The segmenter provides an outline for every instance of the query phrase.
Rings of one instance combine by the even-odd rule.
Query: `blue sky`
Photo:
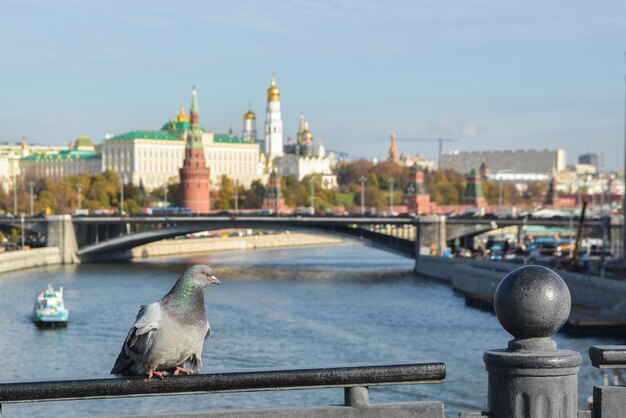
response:
[[[239,134],[249,100],[258,118],[258,130],[262,133],[266,102],[265,93],[274,70],[281,92],[285,134],[295,136],[300,112],[304,112],[315,136],[331,148],[349,153],[350,157],[385,157],[389,133],[395,129],[399,138],[458,138],[459,142],[444,145],[444,151],[463,150],[567,148],[570,163],[582,152],[601,154],[606,170],[624,166],[624,105],[625,99],[626,1],[499,1],[495,0],[361,1],[116,1],[96,2],[59,0],[53,1],[3,1],[0,17],[0,141],[64,144],[85,133],[99,143],[106,133],[118,134],[135,129],[156,129],[175,116],[182,102],[188,109],[192,84],[198,88],[202,124],[209,130],[224,132],[231,126]],[[400,151],[436,158],[437,143],[398,141]]]

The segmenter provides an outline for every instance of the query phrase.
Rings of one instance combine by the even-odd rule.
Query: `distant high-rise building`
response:
[[[477,169],[483,164],[490,169],[490,178],[500,178],[505,175],[513,180],[516,176],[521,178],[525,176],[530,179],[537,176],[536,180],[545,180],[554,173],[566,170],[567,166],[567,152],[563,149],[549,150],[512,150],[490,151],[471,151],[446,153],[442,155],[442,169],[452,169],[458,172],[465,173],[469,172],[473,169]]]
[[[210,169],[206,165],[202,131],[199,121],[199,110],[196,91],[194,86],[192,94],[192,102],[190,114],[190,129],[186,134],[185,155],[183,166],[180,170],[180,196],[181,206],[190,208],[192,213],[208,213],[210,209]]]
[[[267,91],[267,105],[265,125],[265,153],[267,157],[273,159],[283,155],[283,126],[280,101],[280,91],[276,85],[276,79],[273,74],[271,84]]]
[[[597,169],[599,165],[599,159],[597,154],[593,153],[587,153],[579,156],[578,161],[579,164],[585,164],[593,166]]]

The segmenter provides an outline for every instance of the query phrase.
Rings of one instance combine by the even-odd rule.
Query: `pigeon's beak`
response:
[[[211,276],[210,279],[211,280],[210,283],[214,284],[221,285],[221,283],[215,276]]]

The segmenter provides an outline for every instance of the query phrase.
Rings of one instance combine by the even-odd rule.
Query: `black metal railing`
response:
[[[407,364],[390,364],[307,369],[245,371],[239,372],[190,375],[147,380],[140,377],[81,380],[11,383],[0,384],[0,404],[70,400],[104,399],[123,397],[236,392],[284,390],[343,387],[350,387],[428,383],[441,383],[445,378],[446,371],[444,363],[411,363]]]

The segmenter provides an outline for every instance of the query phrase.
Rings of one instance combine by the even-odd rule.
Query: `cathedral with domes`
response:
[[[334,166],[334,159],[326,155],[325,147],[321,141],[315,144],[313,134],[310,129],[308,121],[304,119],[304,114],[301,113],[300,117],[299,128],[295,143],[289,143],[284,146],[285,154],[275,160],[275,164],[278,171],[281,176],[293,174],[301,181],[305,177],[311,175],[320,175],[322,187],[326,189],[333,189],[337,187],[337,181],[336,177],[332,172],[332,166]]]

